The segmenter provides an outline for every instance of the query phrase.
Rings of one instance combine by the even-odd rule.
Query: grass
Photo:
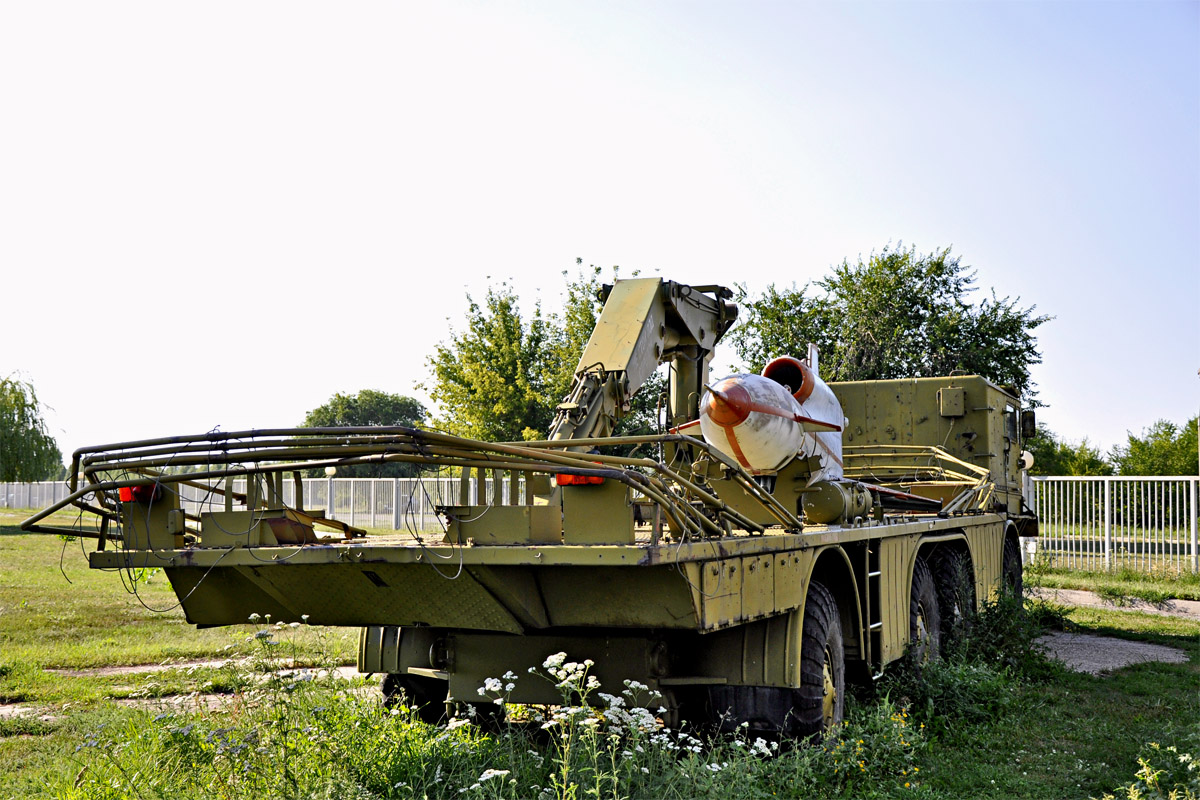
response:
[[[133,582],[128,573],[110,573],[89,569],[83,551],[95,548],[94,540],[78,538],[71,542],[57,536],[23,533],[17,526],[23,515],[0,511],[0,700],[7,702],[85,702],[124,691],[136,691],[151,682],[172,682],[180,688],[216,679],[205,672],[181,677],[182,671],[167,674],[95,675],[86,680],[45,670],[92,670],[120,666],[221,659],[246,635],[251,626],[200,630],[187,623],[169,583],[160,572]],[[339,629],[332,635],[345,663],[351,663],[357,644],[357,630]],[[297,654],[300,661],[314,658],[319,651],[317,634],[308,631],[297,640]],[[64,516],[53,523],[69,524],[72,519]]]
[[[305,681],[285,670],[294,640],[305,662],[338,662],[353,633],[261,628],[195,631],[176,610],[155,615],[122,590],[118,576],[88,571],[72,541],[64,565],[70,585],[58,571],[63,542],[56,537],[22,534],[0,518],[0,694],[36,707],[38,714],[0,720],[0,797],[465,797],[689,797],[1081,798],[1169,789],[1190,779],[1180,755],[1200,755],[1200,624],[1186,619],[1106,609],[1064,609],[1038,604],[1025,614],[999,606],[988,610],[945,660],[919,669],[900,663],[879,682],[849,698],[849,723],[825,743],[791,747],[734,736],[705,743],[607,700],[603,717],[575,705],[571,695],[559,709],[523,709],[524,716],[494,734],[466,722],[435,729],[402,710],[384,710],[373,686],[326,675]],[[1044,622],[1080,631],[1165,644],[1187,652],[1187,664],[1144,663],[1102,676],[1070,673],[1042,659],[1031,642]],[[250,658],[221,669],[185,667],[138,675],[59,674],[45,668],[112,666],[175,659],[208,659],[232,654]],[[588,688],[587,666],[560,661],[520,680],[567,677],[582,693],[610,692],[618,701],[637,686]],[[138,591],[149,606],[170,606],[175,597],[160,577],[154,577]],[[215,708],[186,695],[200,691],[223,693]],[[119,702],[140,694],[135,707]]]
[[[1048,566],[1043,559],[1026,568],[1025,577],[1026,585],[1057,589],[1089,590],[1118,605],[1128,604],[1130,600],[1139,600],[1155,605],[1160,605],[1171,599],[1200,600],[1200,573],[1162,569],[1150,572],[1128,568],[1093,571],[1077,570]]]

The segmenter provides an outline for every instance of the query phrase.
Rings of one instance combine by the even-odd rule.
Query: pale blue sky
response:
[[[1049,426],[1073,441],[1086,436],[1105,449],[1162,417],[1180,422],[1198,411],[1200,352],[1200,3],[923,3],[163,3],[11,2],[0,7],[0,281],[6,300],[0,375],[20,369],[53,408],[49,421],[63,448],[161,434],[293,424],[335,392],[371,388],[418,395],[427,357],[463,314],[466,295],[508,278],[526,301],[554,307],[574,258],[689,282],[801,283],[824,276],[831,264],[901,241],[926,251],[949,245],[978,271],[979,284],[1057,317],[1039,330],[1045,363],[1034,369]]]

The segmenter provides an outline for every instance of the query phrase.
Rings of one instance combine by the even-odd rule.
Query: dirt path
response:
[[[1062,662],[1070,669],[1096,675],[1134,664],[1152,661],[1171,663],[1187,663],[1188,657],[1184,651],[1167,646],[1088,634],[1052,632],[1037,639],[1052,657]],[[1030,591],[1033,596],[1047,601],[1069,606],[1099,608],[1123,611],[1132,611],[1185,618],[1200,622],[1200,602],[1187,600],[1172,600],[1160,606],[1135,599],[1126,605],[1117,605],[1089,591],[1039,588]]]
[[[229,664],[229,660],[195,660],[189,661],[142,665],[132,665],[79,669],[44,669],[45,672],[74,678],[154,673],[172,669],[184,669],[196,667],[212,667],[219,668]],[[112,701],[121,705],[151,708],[193,709],[202,707],[210,709],[218,708],[230,699],[232,695],[194,693],[153,697],[138,697],[116,698]],[[24,703],[0,704],[0,720],[22,718],[28,718],[50,723],[57,721],[60,716],[39,705]],[[341,666],[334,669],[335,676],[344,680],[349,680],[360,675],[355,666]],[[298,668],[282,672],[293,672],[299,675],[325,673],[312,668]]]
[[[1101,608],[1123,611],[1135,611],[1161,615],[1182,617],[1200,622],[1200,601],[1173,599],[1159,606],[1132,597],[1127,604],[1119,605],[1109,601],[1090,591],[1063,589],[1037,588],[1030,590],[1031,595],[1050,602],[1073,606]]]
[[[1189,659],[1185,652],[1176,648],[1149,643],[1095,635],[1064,632],[1054,632],[1042,636],[1037,640],[1053,658],[1064,663],[1071,670],[1097,675],[1134,664],[1153,661],[1169,663],[1186,663]]]

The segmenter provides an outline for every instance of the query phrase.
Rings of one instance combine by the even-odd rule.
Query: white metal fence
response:
[[[1035,477],[1028,483],[1027,500],[1040,519],[1039,555],[1051,565],[1079,569],[1113,569],[1126,567],[1141,571],[1200,571],[1200,545],[1198,535],[1200,477]],[[310,478],[302,479],[302,508],[324,509],[329,517],[363,528],[428,531],[440,528],[435,506],[457,504],[462,489],[458,478],[388,479]],[[0,508],[41,509],[69,495],[65,482],[0,483]],[[193,513],[223,508],[223,499],[192,487],[180,486],[184,506]],[[296,506],[295,484],[291,480],[283,482],[284,502]],[[494,501],[494,482],[488,479],[485,488],[488,503]],[[501,482],[502,502],[509,502],[509,484]],[[235,483],[234,491],[245,491],[243,478]],[[476,483],[472,478],[469,497],[476,498]]]
[[[462,484],[459,478],[383,479],[332,478],[306,478],[302,480],[301,502],[297,504],[295,483],[289,479],[283,482],[283,502],[290,506],[325,510],[327,516],[356,527],[380,529],[430,531],[442,527],[436,512],[436,506],[458,504]],[[66,498],[70,492],[65,482],[0,483],[0,508],[41,509]],[[178,485],[182,506],[191,513],[223,509],[224,497],[192,486]],[[495,488],[493,480],[485,480],[486,502],[494,502]],[[508,503],[511,484],[501,481],[501,503]],[[247,485],[244,478],[234,481],[234,492],[244,493]],[[472,477],[469,498],[476,499],[477,480]]]
[[[1037,552],[1050,565],[1074,569],[1101,570],[1128,568],[1144,572],[1200,572],[1200,547],[1198,541],[1198,477],[1037,477],[1032,479],[1027,500],[1040,519]]]

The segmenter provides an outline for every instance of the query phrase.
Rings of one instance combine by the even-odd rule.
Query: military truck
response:
[[[688,720],[807,736],[842,719],[846,680],[869,680],[912,647],[917,658],[936,657],[942,632],[1003,586],[1021,590],[1018,537],[1037,535],[1037,520],[1021,500],[1020,443],[1034,425],[1012,391],[971,375],[823,384],[817,352],[774,360],[760,376],[736,375],[711,383],[712,349],[737,317],[728,289],[638,278],[605,287],[603,309],[546,440],[490,443],[407,427],[287,428],[179,436],[82,448],[74,453],[68,498],[25,521],[24,529],[61,532],[41,521],[70,503],[99,517],[97,549],[88,555],[93,569],[162,568],[191,624],[213,626],[244,623],[254,614],[324,626],[362,626],[358,669],[382,675],[385,695],[405,694],[431,719],[449,702],[477,703],[486,678],[536,667],[555,652],[595,661],[593,673],[607,687],[634,678],[661,694],[655,709],[670,726]],[[305,504],[301,476],[308,471],[390,461],[412,463],[431,473],[454,476],[454,496],[439,498],[442,531],[367,535]],[[652,436],[613,435],[638,388],[663,364],[669,365],[663,429]],[[553,703],[560,700],[549,683],[524,680],[508,698],[515,703]],[[204,494],[200,509],[180,500],[185,486]]]

